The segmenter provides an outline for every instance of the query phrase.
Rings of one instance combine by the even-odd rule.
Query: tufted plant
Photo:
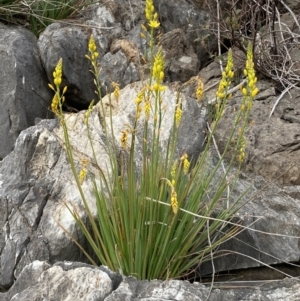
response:
[[[90,0],[22,0],[24,1],[16,0],[0,0],[0,20],[4,20],[11,23],[25,24],[29,22],[31,30],[36,34],[38,34],[47,26],[56,20],[60,20],[65,19],[77,11],[82,7],[90,3]]]
[[[91,230],[87,227],[80,214],[70,207],[68,208],[87,239],[100,262],[112,270],[127,275],[132,275],[139,279],[159,279],[178,278],[189,273],[203,262],[210,260],[218,246],[241,230],[232,220],[241,204],[242,195],[237,199],[232,200],[230,193],[238,176],[238,169],[231,168],[237,163],[241,165],[245,154],[245,143],[244,134],[253,100],[257,92],[255,85],[256,79],[253,67],[250,44],[245,74],[248,78],[247,87],[241,87],[244,100],[240,108],[233,117],[231,136],[224,151],[215,165],[209,163],[214,134],[225,110],[228,93],[234,73],[233,69],[234,65],[232,51],[229,51],[227,65],[223,72],[216,96],[215,117],[210,125],[205,149],[194,164],[190,164],[190,159],[186,153],[179,155],[176,149],[183,108],[179,89],[174,111],[173,124],[166,151],[163,155],[160,146],[164,104],[163,97],[164,89],[164,58],[162,50],[155,45],[155,31],[160,25],[152,0],[146,0],[146,20],[141,37],[147,39],[150,49],[149,53],[150,77],[133,101],[136,107],[133,123],[129,128],[125,123],[119,137],[115,135],[112,119],[101,118],[110,159],[109,164],[110,175],[104,170],[100,171],[99,178],[94,180],[94,192],[98,215],[96,219],[92,216],[82,185],[89,170],[87,161],[83,162],[81,170],[77,171],[70,142],[62,106],[66,87],[61,89],[61,82],[63,63],[60,59],[53,74],[55,83],[49,87],[55,92],[52,104],[52,110],[61,121],[64,132],[66,152],[91,225]],[[95,77],[96,91],[103,117],[107,112],[101,98],[101,84],[98,76],[101,71],[98,61],[98,54],[95,40],[92,35],[89,42],[89,52],[86,56],[92,66],[91,70]],[[137,156],[136,133],[142,129],[143,133],[141,163],[138,168],[135,163]],[[95,163],[97,156],[93,148],[94,138],[89,129],[89,117],[92,110],[93,103],[84,115]],[[235,143],[230,162],[225,166],[222,159],[231,147],[234,137]],[[202,81],[195,78],[197,85],[195,98],[200,100],[204,89]],[[117,100],[120,94],[118,85],[114,84],[114,96]],[[86,250],[82,249],[91,261],[96,264]]]

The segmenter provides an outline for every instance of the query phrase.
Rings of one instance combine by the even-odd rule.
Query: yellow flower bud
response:
[[[173,188],[173,190],[171,196],[171,206],[174,214],[177,214],[178,210],[178,207],[177,194]]]
[[[251,92],[251,95],[253,98],[258,94],[259,90],[257,87]]]

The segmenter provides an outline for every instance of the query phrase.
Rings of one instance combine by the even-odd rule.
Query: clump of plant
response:
[[[243,162],[245,147],[245,141],[243,137],[253,99],[258,91],[255,86],[256,80],[252,59],[251,44],[248,49],[248,58],[245,71],[248,81],[246,86],[241,88],[245,100],[240,109],[233,118],[231,138],[235,136],[236,140],[231,162],[220,176],[218,172],[231,141],[229,140],[215,167],[208,164],[213,137],[224,112],[232,79],[234,75],[233,53],[229,49],[227,65],[223,72],[216,97],[214,121],[210,124],[206,147],[199,158],[189,158],[186,153],[178,154],[177,139],[182,117],[182,100],[179,89],[174,107],[173,125],[165,152],[161,153],[161,137],[164,102],[164,58],[162,50],[155,47],[155,31],[160,25],[152,0],[146,0],[145,14],[147,22],[143,27],[142,37],[147,39],[150,47],[150,77],[134,100],[136,107],[135,117],[130,126],[124,124],[124,129],[119,137],[115,137],[111,110],[109,118],[105,118],[108,109],[102,102],[97,48],[93,35],[90,39],[88,59],[92,66],[102,117],[102,125],[105,135],[110,159],[109,166],[110,174],[105,170],[101,170],[98,178],[94,180],[94,192],[97,209],[97,218],[93,217],[82,188],[82,184],[88,172],[88,160],[81,170],[77,170],[62,107],[67,87],[61,88],[63,61],[59,61],[53,74],[54,84],[49,86],[55,93],[52,104],[52,109],[59,119],[64,132],[65,146],[72,170],[87,213],[92,230],[87,227],[77,211],[70,207],[68,208],[87,239],[100,262],[112,270],[127,275],[132,275],[139,279],[159,279],[178,278],[188,273],[205,261],[210,260],[215,249],[239,230],[231,221],[238,209],[240,198],[232,200],[230,191],[236,180],[237,172],[234,179],[228,180],[234,161]],[[142,158],[138,169],[135,160],[137,159],[136,132],[142,129],[143,134],[142,145]],[[92,110],[92,104],[84,116],[92,150],[94,138],[89,130],[89,117]],[[196,98],[200,99],[203,92],[203,82],[197,78]],[[117,99],[121,93],[115,84],[114,94]],[[88,258],[95,264],[91,256],[83,249]],[[97,154],[93,151],[94,156],[91,160],[97,161]],[[195,160],[195,164],[190,164],[191,159]],[[223,232],[226,225],[229,231]]]
[[[36,34],[37,34],[54,21],[59,20],[65,19],[69,17],[90,1],[84,0],[22,0],[24,1],[16,0],[0,0],[0,19],[7,22],[17,24],[21,24],[26,26],[29,24],[31,30]]]

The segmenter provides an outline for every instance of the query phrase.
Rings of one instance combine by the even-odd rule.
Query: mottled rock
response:
[[[63,85],[68,85],[67,98],[67,105],[79,109],[85,108],[95,97],[93,81],[93,75],[89,71],[90,65],[85,56],[88,52],[88,43],[89,35],[87,31],[81,27],[58,23],[53,23],[45,29],[45,30],[40,36],[38,42],[39,50],[41,55],[41,59],[43,63],[50,83],[53,83],[53,71],[59,60],[61,57],[63,60]],[[101,48],[98,50],[101,52]]]
[[[36,117],[45,118],[52,115],[47,109],[51,100],[51,94],[47,86],[47,79],[44,73],[39,56],[37,45],[37,40],[34,34],[22,27],[16,26],[6,26],[0,23],[0,66],[1,70],[0,81],[0,104],[1,108],[0,119],[0,161],[14,148],[15,141],[22,130],[33,125]]]
[[[188,43],[192,46],[199,60],[198,66],[202,67],[206,65],[210,54],[215,52],[217,48],[217,40],[215,35],[208,29],[212,19],[209,10],[199,9],[195,4],[190,1],[182,0],[175,1],[163,0],[154,0],[154,4],[157,9],[161,25],[165,33],[166,33],[179,28],[185,33]]]
[[[66,203],[77,208],[79,212],[83,211],[81,199],[75,184],[65,152],[62,147],[63,133],[56,120],[42,122],[22,132],[17,141],[15,150],[0,163],[0,211],[4,213],[0,217],[0,223],[2,231],[0,237],[1,247],[0,286],[9,287],[25,265],[35,260],[47,260],[53,262],[59,259],[79,260],[82,256],[62,227],[82,243],[84,243],[82,235],[74,223],[74,219],[67,210]],[[76,149],[78,153],[74,152],[75,158],[79,170],[82,157],[80,152],[87,154],[84,150],[88,144],[85,130],[81,129],[83,124],[84,112],[78,120],[74,115],[67,118],[70,130],[69,134],[72,141],[76,141]],[[102,162],[106,162],[108,157],[100,142],[95,142],[94,146]],[[85,190],[89,199],[92,200],[92,183],[87,181]],[[91,130],[100,136],[100,126],[98,116],[94,122],[95,128]],[[93,212],[95,212],[94,204],[90,204]],[[82,137],[76,138],[77,133]]]
[[[197,56],[194,51],[192,46],[190,45],[184,32],[180,29],[176,29],[164,34],[161,38],[160,42],[166,54],[165,57],[166,64],[165,67],[166,79],[171,82],[176,81],[180,81],[184,82],[188,81],[191,77],[196,75],[199,69],[199,62]]]
[[[298,279],[286,279],[279,281],[265,282],[261,281],[249,283],[240,281],[235,281],[234,286],[223,283],[214,283],[214,287],[211,291],[210,285],[205,285],[195,282],[192,284],[186,281],[172,280],[161,281],[157,280],[149,281],[138,281],[132,277],[120,277],[120,275],[96,267],[68,262],[50,266],[42,262],[34,262],[22,271],[22,277],[30,277],[35,268],[35,278],[29,281],[31,285],[23,286],[20,282],[24,280],[19,278],[9,292],[0,294],[0,301],[23,301],[47,299],[61,301],[78,300],[101,301],[141,301],[145,300],[158,301],[164,300],[169,301],[177,301],[181,300],[190,301],[196,301],[207,300],[218,301],[229,300],[233,301],[248,300],[260,300],[264,301],[275,300],[295,301],[299,300],[300,294],[300,285]],[[45,266],[45,268],[36,269],[37,266]]]
[[[40,270],[40,277],[30,281],[32,282],[31,286],[15,288],[19,281],[15,285],[12,289],[14,293],[13,296],[9,291],[5,300],[2,296],[2,300],[13,301],[37,300],[43,298],[60,301],[75,300],[93,301],[104,300],[106,296],[110,294],[113,288],[112,281],[106,272],[92,266],[80,266],[80,264],[73,266],[69,263],[70,267],[63,269],[67,264],[52,266],[45,270]],[[27,277],[31,275],[26,271],[21,273],[21,275],[27,272]],[[30,267],[35,265],[32,263],[27,270],[31,271]]]

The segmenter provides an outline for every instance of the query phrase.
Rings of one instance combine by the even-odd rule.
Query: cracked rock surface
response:
[[[286,279],[280,282],[276,281],[269,283],[258,282],[246,285],[246,283],[235,284],[236,288],[230,289],[224,284],[215,283],[215,287],[210,293],[210,286],[197,283],[192,284],[186,281],[172,280],[161,281],[157,280],[149,281],[138,281],[132,277],[123,277],[110,271],[104,267],[96,267],[85,264],[68,262],[58,262],[52,266],[45,262],[35,261],[24,268],[14,286],[6,293],[0,293],[0,301],[21,301],[44,300],[67,301],[160,301],[202,301],[207,299],[213,301],[219,301],[228,300],[232,301],[251,300],[258,300],[265,301],[276,300],[295,301],[300,299],[300,282],[296,279]]]

